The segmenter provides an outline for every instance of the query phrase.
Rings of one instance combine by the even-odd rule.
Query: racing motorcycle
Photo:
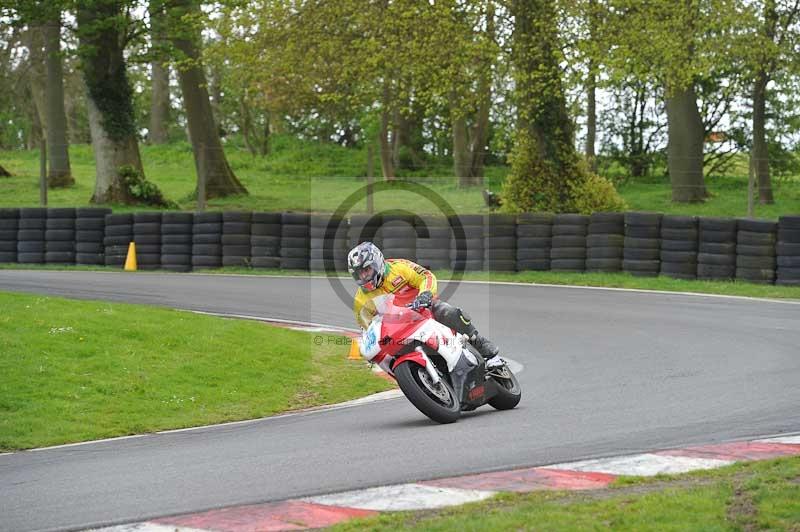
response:
[[[463,411],[471,411],[487,403],[499,411],[516,407],[521,398],[521,389],[516,377],[506,365],[487,369],[484,358],[468,341],[467,337],[434,320],[430,309],[401,304],[393,293],[373,299],[378,313],[363,332],[359,345],[362,356],[369,361],[378,365],[397,381],[402,392],[417,409],[434,421],[441,423],[454,423]]]

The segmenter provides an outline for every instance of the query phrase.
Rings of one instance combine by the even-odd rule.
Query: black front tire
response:
[[[508,375],[508,378],[491,376],[497,385],[498,389],[498,394],[488,401],[489,405],[498,410],[507,410],[515,408],[521,400],[521,388],[516,377],[510,369],[504,367],[504,374]]]
[[[434,421],[444,424],[455,422],[460,416],[460,402],[452,388],[444,379],[439,382],[449,395],[449,404],[446,404],[427,391],[426,385],[421,381],[420,372],[426,372],[425,368],[411,361],[406,361],[394,368],[395,377],[403,393],[418,410]]]

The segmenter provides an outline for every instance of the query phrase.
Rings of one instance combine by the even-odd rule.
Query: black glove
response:
[[[419,293],[414,300],[410,305],[411,309],[418,310],[421,308],[427,308],[431,306],[433,301],[433,295],[431,291],[424,291]]]

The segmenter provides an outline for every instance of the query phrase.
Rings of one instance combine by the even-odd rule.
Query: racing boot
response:
[[[505,362],[499,355],[499,348],[487,338],[475,331],[470,337],[470,344],[476,348],[486,361],[486,365],[487,369],[504,366]]]

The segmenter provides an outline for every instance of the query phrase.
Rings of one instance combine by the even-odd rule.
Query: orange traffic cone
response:
[[[352,338],[352,340],[348,357],[349,360],[360,360],[361,358],[360,350],[358,342],[356,338]]]
[[[137,271],[137,264],[136,253],[135,242],[130,242],[126,259],[124,267],[124,271]]]

